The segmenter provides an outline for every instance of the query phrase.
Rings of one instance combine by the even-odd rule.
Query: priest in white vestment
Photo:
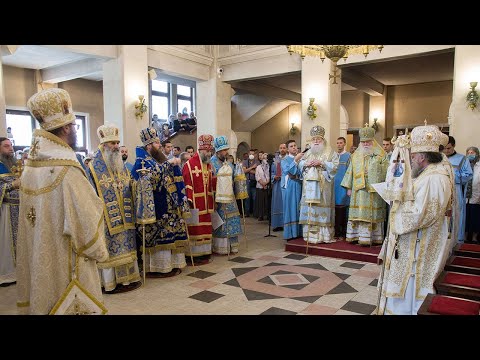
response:
[[[299,223],[303,225],[303,239],[311,243],[330,243],[335,242],[334,236],[335,214],[334,177],[336,173],[339,162],[339,155],[330,147],[325,139],[325,129],[321,126],[317,125],[312,128],[310,132],[312,144],[300,161],[299,166],[303,178],[302,185],[302,194],[300,206],[300,219]]]
[[[52,88],[37,93],[28,100],[27,105],[31,113],[40,124],[41,128],[34,131],[31,148],[21,178],[18,238],[17,245],[17,305],[21,313],[38,314],[49,314],[57,303],[65,298],[65,292],[72,279],[76,279],[82,286],[89,299],[97,303],[102,303],[101,285],[96,261],[107,261],[108,255],[104,236],[103,203],[92,188],[81,165],[78,161],[74,150],[76,141],[76,124],[69,95],[64,89]]]
[[[451,208],[455,182],[452,171],[444,165],[442,155],[439,151],[439,145],[446,145],[449,138],[434,125],[415,127],[411,134],[411,171],[413,182],[413,200],[394,201],[390,213],[390,230],[388,236],[388,241],[384,242],[379,258],[384,261],[382,275],[379,280],[379,290],[381,295],[379,299],[378,314],[412,315],[416,314],[426,296],[430,293],[435,293],[433,283],[443,268],[450,252],[449,229],[449,219],[445,213]]]

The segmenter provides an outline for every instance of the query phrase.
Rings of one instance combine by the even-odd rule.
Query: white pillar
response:
[[[480,46],[476,45],[456,45],[455,52],[453,90],[452,103],[452,109],[450,121],[450,134],[456,139],[456,152],[465,154],[466,148],[470,146],[478,146],[478,135],[480,132],[480,105],[474,110],[469,109],[466,102],[466,96],[470,89],[469,83],[475,81],[480,84]]]
[[[3,74],[3,67],[2,58],[0,54],[0,136],[5,137],[7,136],[6,115],[6,105],[5,92]]]
[[[122,45],[118,47],[118,58],[105,62],[103,70],[104,123],[112,123],[119,127],[121,144],[127,146],[131,154],[135,157],[135,147],[141,144],[139,136],[140,131],[149,126],[149,112],[147,111],[140,120],[135,117],[135,106],[138,102],[138,96],[143,95],[148,106],[148,83],[147,46],[143,45]]]
[[[310,137],[310,130],[315,125],[319,125],[325,128],[326,135],[326,139],[331,146],[334,146],[336,140],[340,135],[340,116],[341,94],[341,80],[337,77],[337,84],[332,84],[332,80],[329,80],[329,74],[334,72],[330,60],[325,60],[323,64],[320,59],[313,57],[306,57],[302,62],[301,87],[302,85],[301,136],[301,144],[296,144],[303,149],[307,141]],[[308,117],[307,112],[310,98],[315,98],[314,104],[317,106],[316,117],[313,121]]]
[[[231,132],[231,99],[233,95],[233,90],[229,84],[223,82],[217,75],[215,61],[211,68],[210,79],[206,81],[197,82],[196,86],[197,96],[197,104],[196,104],[198,123],[197,132],[197,136],[204,134],[210,134],[216,136],[224,135],[229,139]]]

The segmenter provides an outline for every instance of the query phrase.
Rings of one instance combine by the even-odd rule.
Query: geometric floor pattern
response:
[[[103,299],[109,314],[145,314],[242,315],[368,315],[374,312],[377,299],[377,281],[380,269],[377,264],[284,252],[285,242],[279,232],[276,238],[264,237],[268,230],[268,224],[247,217],[247,231],[248,241],[242,236],[240,240],[240,252],[235,256],[214,256],[211,263],[195,267],[187,266],[180,275],[170,278],[147,278],[145,285],[134,291],[116,294],[105,294]],[[15,284],[7,287],[0,287],[0,314],[16,314],[15,297],[16,293]]]

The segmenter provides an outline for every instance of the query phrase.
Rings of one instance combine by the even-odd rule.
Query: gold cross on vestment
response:
[[[101,180],[100,179],[99,184],[106,187],[107,188],[109,188],[110,184],[113,180],[105,175],[106,174],[103,174]]]
[[[30,150],[29,155],[34,159],[37,155],[40,148],[39,144],[39,140],[35,138],[32,141]]]
[[[196,165],[193,171],[192,169],[192,173],[193,173],[197,176],[195,177],[199,177],[199,174],[203,172],[201,171],[203,170],[199,169],[198,168]]]
[[[32,206],[26,216],[27,218],[31,223],[32,227],[36,226],[35,225],[36,215],[34,207]]]

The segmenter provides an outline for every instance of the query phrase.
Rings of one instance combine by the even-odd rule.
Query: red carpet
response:
[[[345,241],[341,241],[339,242],[324,244],[309,244],[308,249],[308,254],[336,258],[368,262],[373,263],[377,263],[377,257],[381,249],[381,245],[377,245],[370,247],[366,247],[349,243]],[[301,238],[296,238],[287,242],[285,249],[286,251],[304,254],[306,253],[306,242]]]

